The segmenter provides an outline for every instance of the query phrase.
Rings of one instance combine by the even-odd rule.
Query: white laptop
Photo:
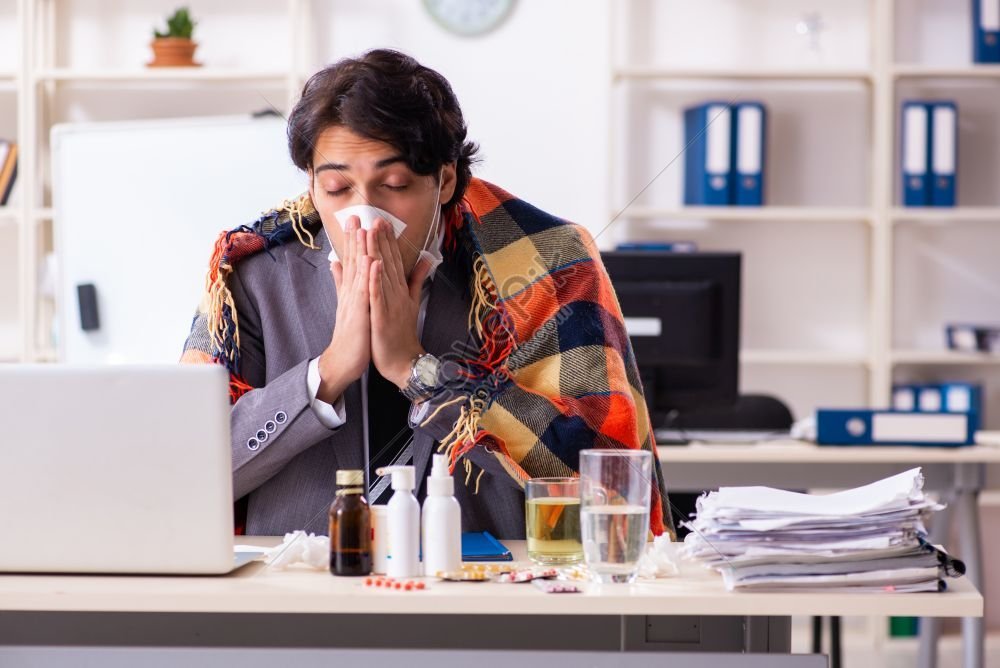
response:
[[[225,574],[258,554],[234,554],[230,421],[227,372],[216,365],[114,366],[0,365],[0,572],[199,574]]]

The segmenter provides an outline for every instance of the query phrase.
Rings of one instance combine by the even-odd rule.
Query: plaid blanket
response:
[[[472,301],[468,322],[479,348],[456,360],[462,370],[460,382],[447,385],[433,401],[441,408],[456,402],[462,407],[452,432],[441,441],[441,450],[450,456],[453,468],[475,446],[485,447],[520,484],[528,478],[577,475],[580,450],[595,448],[643,449],[653,453],[654,468],[649,529],[655,534],[674,533],[666,491],[632,350],[617,300],[595,244],[586,229],[546,213],[481,179],[473,179],[461,204],[446,214],[445,251],[462,258],[469,270]],[[181,361],[223,363],[230,371],[232,401],[251,389],[240,375],[238,318],[225,280],[238,260],[294,239],[311,246],[321,221],[305,195],[263,215],[258,221],[219,236],[206,280],[206,294],[195,320]]]

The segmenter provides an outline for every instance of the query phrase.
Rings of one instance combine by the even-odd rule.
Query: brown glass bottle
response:
[[[330,537],[330,570],[334,575],[349,576],[361,576],[370,574],[372,568],[370,511],[364,493],[364,475],[362,470],[339,470],[336,475],[336,482],[339,488],[330,509],[329,533]]]

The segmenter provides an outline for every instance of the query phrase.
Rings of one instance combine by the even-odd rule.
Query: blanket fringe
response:
[[[451,472],[454,473],[458,460],[479,444],[487,440],[495,442],[496,438],[488,432],[480,428],[480,421],[488,406],[489,400],[493,393],[508,377],[505,365],[510,353],[514,347],[514,336],[500,302],[498,293],[485,261],[479,253],[473,259],[472,293],[468,321],[469,330],[474,331],[481,344],[478,359],[464,361],[465,376],[477,386],[474,392],[467,397],[460,397],[441,405],[425,422],[429,421],[444,407],[465,399],[466,405],[462,406],[461,413],[452,430],[440,441],[439,452],[443,452],[448,458]]]
[[[255,235],[262,249],[268,248],[272,240],[257,227],[244,227],[220,234],[216,241],[206,278],[205,297],[202,306],[212,347],[213,357],[227,367],[232,377],[230,393],[234,401],[252,388],[239,376],[239,353],[240,343],[238,313],[228,283],[235,260],[232,256],[237,247],[237,235]],[[306,218],[315,213],[315,209],[307,192],[296,199],[285,200],[273,210],[263,215],[260,219],[276,214],[279,219],[285,215],[300,242],[311,249],[318,250],[313,235],[306,226]]]

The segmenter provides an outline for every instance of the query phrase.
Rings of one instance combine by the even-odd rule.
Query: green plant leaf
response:
[[[158,38],[173,37],[177,38],[192,39],[194,29],[197,24],[191,17],[187,7],[178,8],[166,21],[167,27],[167,32],[154,31],[154,35]]]

